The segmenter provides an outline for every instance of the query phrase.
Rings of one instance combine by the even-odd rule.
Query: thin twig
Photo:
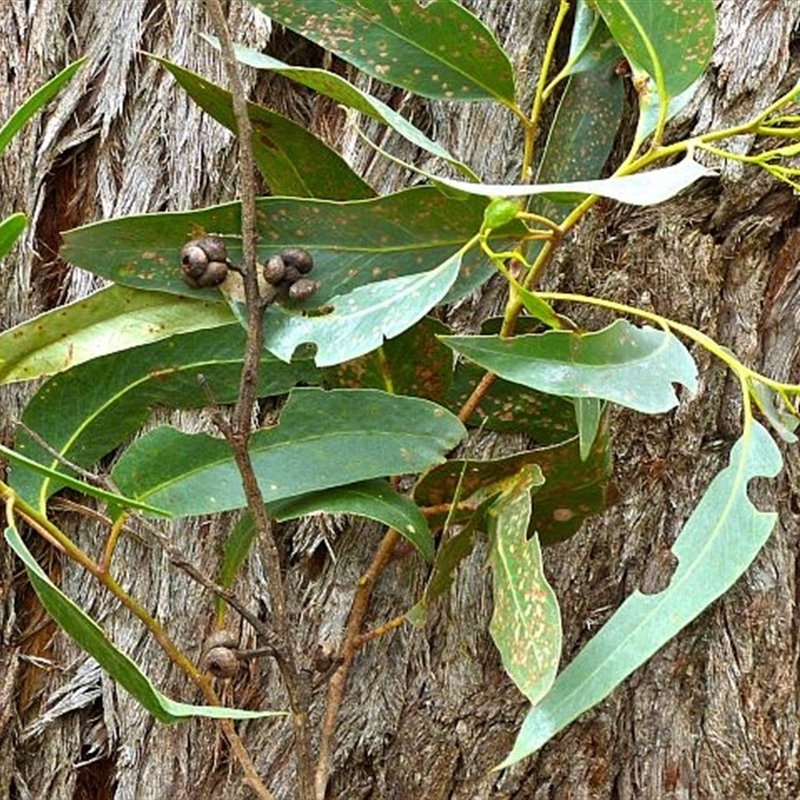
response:
[[[257,388],[264,340],[263,319],[268,299],[259,294],[256,254],[258,232],[256,222],[255,164],[252,143],[252,128],[248,113],[245,90],[235,56],[231,35],[219,0],[206,0],[206,6],[214,24],[231,90],[234,114],[238,133],[243,261],[241,268],[248,314],[247,340],[238,399],[234,410],[232,429],[228,438],[240,474],[247,503],[263,554],[273,627],[276,634],[276,661],[286,686],[293,717],[297,771],[297,795],[300,800],[310,800],[313,789],[313,764],[311,754],[311,739],[308,722],[311,690],[310,682],[298,667],[298,658],[290,632],[285,589],[279,554],[248,448],[253,426],[252,422],[257,396]]]
[[[401,535],[395,530],[389,529],[384,536],[367,570],[359,581],[351,606],[344,638],[339,655],[341,662],[329,681],[327,700],[320,737],[319,753],[315,778],[316,800],[325,800],[335,741],[336,723],[350,669],[359,645],[359,640],[364,618],[374,586],[390,560]]]

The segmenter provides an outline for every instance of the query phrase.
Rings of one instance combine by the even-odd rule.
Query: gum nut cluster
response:
[[[309,252],[301,248],[288,248],[269,258],[263,268],[263,274],[266,281],[281,292],[285,292],[292,300],[305,300],[312,296],[318,287],[317,281],[307,277],[314,265],[313,258]]]
[[[184,279],[187,284],[194,288],[204,288],[218,286],[226,279],[229,268],[228,254],[223,242],[216,238],[194,239],[183,246],[181,253],[181,262]]]

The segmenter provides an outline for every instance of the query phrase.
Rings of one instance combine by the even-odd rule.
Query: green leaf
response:
[[[732,451],[729,466],[715,477],[671,549],[679,563],[667,588],[656,594],[645,595],[637,591],[631,595],[569,665],[558,676],[550,692],[526,717],[511,753],[499,767],[506,767],[530,755],[581,714],[598,703],[627,677],[733,585],[755,559],[774,527],[778,515],[757,510],[749,500],[747,493],[749,481],[757,477],[774,477],[782,469],[781,455],[773,440],[759,423],[750,421]]]
[[[235,45],[237,59],[242,63],[255,68],[269,70],[290,79],[388,126],[412,143],[435,156],[443,159],[471,177],[475,177],[471,170],[447,151],[443,146],[432,140],[388,105],[356,87],[335,73],[320,69],[289,65],[271,56],[240,45]],[[203,36],[215,47],[219,47],[217,38],[209,36]]]
[[[569,397],[595,397],[646,413],[662,413],[679,403],[672,383],[680,383],[694,393],[697,388],[697,372],[695,363],[683,344],[671,333],[647,327],[638,328],[624,320],[618,320],[599,332],[582,334],[569,331],[552,331],[506,339],[494,336],[443,337],[443,341],[460,354],[501,377],[539,391]]]
[[[658,90],[648,82],[647,90],[639,94],[639,117],[635,137],[635,142],[640,144],[651,134],[656,130],[661,110]],[[703,80],[699,79],[678,95],[669,99],[667,106],[665,121],[670,120],[688,105]]]
[[[132,508],[147,512],[156,516],[170,517],[169,512],[146,503],[104,490],[42,465],[0,444],[0,455],[4,456],[12,465],[16,464],[58,482],[63,486],[75,489],[83,494],[95,497],[108,503],[109,507],[116,508]]]
[[[252,516],[248,509],[242,516],[228,535],[224,544],[219,571],[218,584],[226,588],[231,588],[237,576],[242,565],[248,557],[255,535],[255,528]],[[217,614],[222,614],[226,603],[222,597],[215,597],[215,605]]]
[[[594,69],[571,76],[560,100],[556,114],[550,129],[536,180],[540,184],[588,180],[599,176],[611,152],[622,117],[624,98],[623,80],[615,73],[613,66],[606,65],[603,69]]]
[[[531,514],[531,489],[542,484],[545,479],[537,469],[531,469],[514,488],[504,492],[488,509],[490,553],[493,577],[494,610],[489,630],[501,656],[505,670],[528,700],[535,705],[548,691],[554,680],[560,657],[562,637],[560,613],[556,597],[543,572],[541,550],[536,534],[528,540],[528,531]]]
[[[598,433],[605,409],[605,404],[595,398],[574,398],[575,416],[579,432],[580,446],[580,456],[582,461],[586,459],[591,451],[592,446]]]
[[[22,421],[63,458],[83,467],[90,467],[136,432],[148,418],[155,405],[173,408],[198,408],[209,404],[208,395],[197,379],[202,375],[207,388],[217,403],[233,403],[237,399],[246,335],[239,325],[231,324],[211,331],[199,331],[96,359],[55,377],[42,386],[26,407]],[[299,382],[318,382],[319,375],[308,360],[289,365],[264,354],[257,392],[259,397],[282,394]],[[11,484],[24,498],[43,512],[48,498],[63,486],[59,482],[24,469],[14,469]],[[23,429],[16,437],[16,451],[54,469],[60,468],[60,462],[42,448]]]
[[[718,174],[703,166],[688,155],[679,162],[670,166],[630,175],[618,176],[597,180],[582,180],[567,182],[527,184],[494,184],[474,183],[442,177],[420,170],[416,171],[439,184],[464,193],[486,197],[521,197],[543,195],[557,202],[572,201],[576,195],[595,195],[638,206],[656,205],[672,198],[701,178]]]
[[[38,89],[3,125],[0,129],[0,153],[1,155],[9,143],[31,117],[47,104],[87,61],[89,57],[84,57],[70,64],[53,78]]]
[[[467,424],[474,427],[503,432],[523,432],[540,444],[557,444],[574,436],[576,431],[573,400],[535,391],[498,378],[481,400]],[[457,363],[453,383],[443,405],[457,412],[471,395],[486,371],[468,362]]]
[[[0,259],[2,259],[12,248],[24,230],[27,223],[27,218],[25,214],[21,213],[14,213],[0,222]]]
[[[95,358],[188,332],[230,325],[233,320],[230,311],[219,303],[185,299],[168,294],[141,291],[120,286],[111,286],[100,290],[86,298],[42,314],[0,334],[0,383],[10,383],[53,375]],[[209,339],[216,334],[208,332]]]
[[[435,508],[449,506],[457,496],[464,510],[454,509],[449,516],[449,523],[462,524],[475,515],[475,510],[496,485],[511,480],[532,465],[538,466],[545,478],[545,484],[537,490],[530,533],[537,532],[543,544],[552,544],[566,539],[576,533],[586,518],[603,510],[606,505],[606,493],[612,470],[610,444],[607,427],[601,426],[589,456],[584,462],[580,460],[578,436],[558,444],[520,452],[500,459],[484,460],[451,459],[446,463],[430,469],[414,487],[414,501],[421,507]],[[429,515],[429,522],[434,529],[444,524],[447,513]]]
[[[493,496],[486,499],[472,514],[458,532],[446,539],[437,549],[431,574],[421,599],[406,615],[409,622],[418,627],[424,624],[428,608],[433,600],[447,592],[452,585],[455,572],[460,563],[471,554],[474,548],[477,534],[485,518],[486,510],[493,500]]]
[[[651,0],[647,2],[634,2],[630,0],[594,0],[594,5],[603,17],[615,39],[633,66],[644,71],[659,83],[661,74],[669,97],[677,96],[701,76],[712,56],[716,27],[714,0]]]
[[[297,316],[281,308],[266,316],[264,322],[264,347],[279,357],[289,362],[297,348],[307,342],[316,345],[315,363],[320,367],[326,367],[356,358],[380,347],[384,340],[398,336],[420,320],[432,308],[441,302],[457,278],[462,260],[462,252],[458,252],[432,271],[392,279],[359,287],[348,294],[330,299],[331,311],[320,316]]]
[[[792,444],[797,442],[798,438],[795,432],[800,424],[800,419],[792,398],[779,393],[759,380],[752,379],[748,381],[751,394],[759,408],[775,431],[783,441]]]
[[[274,197],[261,198],[256,203],[260,262],[284,248],[303,247],[311,253],[315,262],[313,275],[321,284],[313,300],[321,305],[364,284],[432,270],[455,253],[480,230],[486,200],[481,198],[447,197],[433,187],[420,187],[369,200],[345,202]],[[232,262],[241,263],[241,223],[239,202],[200,210],[131,216],[92,224],[65,232],[62,258],[99,276],[133,288],[166,292],[222,304],[224,295],[213,289],[192,289],[184,282],[180,265],[180,251],[185,242],[203,231],[223,237]],[[461,274],[456,284],[469,291],[474,273],[485,279],[488,260],[477,248],[464,255]],[[503,239],[524,232],[524,226],[509,226],[496,234],[502,246]],[[267,313],[279,313],[272,306]]]
[[[446,100],[499,100],[507,105],[514,104],[515,93],[513,72],[510,62],[492,34],[479,20],[453,0],[432,0],[424,4],[413,2],[391,3],[384,0],[249,0],[274,20],[299,33],[381,81],[404,88],[424,97]]]
[[[25,545],[15,528],[9,526],[5,531],[5,539],[24,564],[30,581],[43,606],[60,627],[112,677],[115,682],[131,694],[143,707],[164,724],[173,724],[191,717],[206,717],[220,719],[249,719],[282,715],[287,712],[261,711],[252,711],[212,706],[200,706],[174,701],[157,690],[136,663],[114,645],[94,620],[52,583]]]
[[[350,167],[342,157],[304,127],[277,113],[253,103],[248,103],[248,113],[253,131],[253,152],[258,168],[271,190],[272,194],[345,200],[371,197],[375,193]],[[231,94],[208,80],[165,59],[151,56],[165,67],[195,102],[222,125],[235,133],[238,129],[233,111]]]
[[[304,388],[293,390],[276,427],[256,432],[251,439],[251,457],[266,503],[383,476],[417,472],[443,461],[446,453],[458,443],[466,431],[456,417],[433,403],[415,398],[397,397],[373,390],[325,390]],[[113,471],[113,478],[120,489],[167,509],[178,516],[197,515],[242,507],[245,503],[241,479],[226,441],[203,434],[185,434],[164,426],[137,440],[124,454]]]
[[[622,52],[608,29],[601,16],[589,7],[586,0],[578,0],[575,7],[575,20],[573,26],[568,61],[558,76],[574,75],[589,71],[604,71],[610,67],[616,67],[622,56]]]
[[[394,394],[415,396],[444,404],[453,377],[453,363],[452,352],[436,337],[449,332],[449,328],[437,320],[430,317],[425,317],[408,330],[396,337],[386,341],[380,349],[359,358],[323,370],[325,384],[333,388],[377,388]]]
[[[371,480],[321,491],[299,497],[267,504],[268,510],[277,520],[282,521],[318,513],[339,514],[350,514],[375,520],[393,528],[415,547],[427,560],[432,561],[434,556],[434,543],[425,517],[414,503],[391,488],[385,480]]]

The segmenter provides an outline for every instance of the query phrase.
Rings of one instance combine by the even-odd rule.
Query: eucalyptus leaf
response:
[[[375,193],[352,169],[341,156],[301,125],[277,113],[254,103],[248,103],[247,108],[253,132],[252,141],[255,161],[272,194],[345,200],[371,197]],[[164,66],[195,102],[216,120],[234,133],[238,131],[230,92],[202,77],[162,58],[150,56]]]
[[[396,491],[384,480],[372,480],[324,490],[295,498],[269,503],[268,510],[277,520],[282,521],[318,513],[339,514],[349,514],[374,520],[394,529],[415,547],[427,560],[432,561],[434,556],[434,542],[424,515],[414,503]]]
[[[164,293],[146,292],[118,285],[114,285],[100,290],[85,298],[37,316],[0,334],[0,383],[8,383],[44,377],[65,371],[89,360],[184,333],[230,325],[233,320],[230,311],[219,303],[187,299]]]
[[[419,187],[368,200],[340,202],[302,198],[266,197],[256,201],[256,220],[260,239],[258,256],[261,263],[284,248],[303,247],[312,254],[315,264],[312,276],[321,283],[312,300],[317,306],[368,283],[424,272],[441,265],[475,235],[481,226],[486,200],[482,198],[448,197],[433,187]],[[130,287],[185,296],[223,304],[223,294],[216,289],[192,289],[183,281],[179,253],[186,241],[204,232],[222,237],[233,263],[242,263],[240,203],[231,203],[206,209],[131,216],[87,225],[64,233],[63,259],[102,277]],[[448,296],[448,301],[473,287],[475,273],[483,281],[492,270],[486,271],[488,259],[476,248],[464,255],[460,276]],[[500,247],[511,237],[525,232],[523,224],[516,223],[494,232]],[[272,306],[267,313],[278,313]]]
[[[442,158],[466,174],[475,177],[471,170],[447,151],[443,146],[432,140],[420,130],[385,103],[358,88],[333,72],[314,68],[289,65],[271,56],[241,45],[235,45],[237,60],[244,64],[257,69],[269,70],[307,87],[346,106],[366,115],[388,126],[412,143],[435,156]],[[219,47],[217,37],[203,36],[215,47]]]
[[[504,492],[488,509],[490,553],[493,579],[494,610],[489,629],[507,673],[530,702],[535,705],[549,690],[554,680],[560,657],[562,637],[561,618],[557,600],[543,572],[541,550],[537,534],[528,539],[529,523],[532,511],[531,490],[545,481],[539,470],[531,469],[524,475],[516,486]]]
[[[9,527],[5,529],[5,541],[23,562],[30,581],[43,606],[59,626],[112,677],[115,682],[131,694],[143,707],[164,724],[173,724],[192,717],[203,717],[221,719],[252,719],[273,716],[283,716],[287,712],[241,710],[217,706],[201,706],[175,701],[158,691],[136,663],[112,643],[94,620],[52,583],[28,549],[15,528]]]
[[[381,346],[385,338],[390,339],[401,334],[417,322],[432,308],[441,302],[457,278],[461,265],[462,253],[458,252],[432,271],[392,279],[359,287],[346,295],[332,298],[329,303],[331,309],[322,315],[300,316],[280,308],[264,318],[264,347],[282,359],[289,362],[299,345],[316,344],[315,363],[320,367],[326,367],[359,357]]]
[[[212,331],[199,331],[96,359],[56,376],[42,386],[26,406],[21,420],[63,458],[87,469],[131,436],[142,426],[157,405],[173,408],[199,408],[209,404],[209,393],[219,403],[233,403],[237,399],[246,340],[245,332],[235,323]],[[309,360],[286,364],[265,353],[256,390],[258,397],[283,394],[299,382],[318,383],[319,375]],[[29,470],[14,468],[11,485],[25,498],[43,512],[48,498],[64,484]],[[17,451],[63,474],[69,471],[57,459],[42,448],[24,429],[14,438]]]
[[[22,128],[29,119],[47,104],[87,61],[89,57],[84,57],[72,63],[62,70],[53,78],[43,85],[19,108],[11,116],[0,128],[0,155],[3,152],[13,138]]]
[[[510,62],[494,37],[482,22],[453,0],[430,0],[424,3],[412,2],[391,3],[386,0],[249,0],[252,4],[277,22],[299,33],[381,81],[404,88],[424,97],[446,100],[498,100],[508,105],[513,104],[515,92],[513,72]]]
[[[644,71],[659,83],[659,74],[663,79],[668,97],[675,97],[689,87],[702,75],[712,56],[716,29],[716,21],[714,0],[680,0],[640,2],[629,0],[594,0],[594,5],[602,16],[615,39],[633,66]]]
[[[103,489],[41,464],[19,453],[12,449],[0,444],[0,453],[11,465],[11,479],[13,485],[14,469],[20,467],[34,472],[62,485],[76,490],[83,494],[94,497],[107,502],[110,508],[118,509],[123,508],[132,508],[147,512],[152,515],[166,517],[171,516],[169,512],[146,503]]]
[[[25,214],[21,213],[15,213],[0,221],[0,259],[2,259],[12,248],[24,230],[27,223],[27,218]]]
[[[424,175],[436,183],[464,193],[485,197],[521,197],[544,195],[557,202],[573,199],[575,195],[595,195],[638,206],[656,205],[670,199],[703,177],[716,176],[716,172],[701,165],[688,155],[677,164],[640,173],[595,180],[580,180],[568,182],[528,184],[495,184],[473,183],[443,177],[420,171]]]
[[[715,477],[671,549],[679,563],[667,588],[656,594],[633,593],[595,635],[572,662],[559,674],[550,692],[526,717],[512,751],[498,768],[507,767],[533,753],[584,712],[598,703],[736,582],[754,560],[769,537],[777,518],[776,513],[759,511],[748,498],[748,485],[753,478],[776,476],[782,467],[781,454],[771,437],[759,423],[750,420],[732,451],[729,465]]]
[[[389,395],[375,390],[332,390],[301,388],[292,391],[277,426],[254,433],[250,442],[251,459],[266,503],[384,476],[418,472],[445,460],[445,454],[459,442],[466,431],[454,415],[429,401]],[[227,442],[204,434],[187,434],[168,427],[158,428],[139,439],[123,454],[111,475],[122,491],[166,509],[177,516],[200,515],[242,507],[246,503],[240,477]]]
[[[648,414],[665,412],[677,405],[678,401],[673,384],[680,383],[694,393],[697,389],[697,367],[687,349],[672,333],[647,327],[637,328],[625,320],[618,320],[606,328],[593,334],[568,331],[551,331],[505,339],[498,336],[442,337],[443,341],[457,352],[502,378],[540,391],[565,397],[602,399]]]

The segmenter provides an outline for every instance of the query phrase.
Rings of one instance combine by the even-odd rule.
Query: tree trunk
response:
[[[527,707],[502,670],[487,631],[492,606],[489,579],[480,547],[460,570],[452,592],[433,606],[424,629],[401,628],[370,644],[357,656],[340,716],[330,798],[451,798],[766,798],[788,800],[798,797],[796,550],[798,458],[790,448],[783,475],[750,491],[760,508],[777,508],[781,519],[764,551],[737,586],[610,696],[532,758],[502,773],[487,772],[508,752]],[[198,2],[130,0],[110,7],[99,0],[48,0],[32,5],[13,0],[0,33],[9,84],[0,94],[1,119],[72,58],[88,53],[94,57],[41,121],[31,124],[0,163],[0,215],[26,209],[32,218],[27,241],[0,271],[0,324],[5,327],[87,292],[94,283],[57,259],[58,231],[111,215],[193,207],[229,200],[236,184],[230,137],[202,115],[141,50],[153,51],[223,83],[218,59],[196,34],[209,29]],[[719,166],[721,178],[697,185],[667,205],[633,210],[600,203],[561,250],[552,283],[636,305],[694,325],[735,350],[746,363],[775,378],[798,381],[797,325],[798,261],[797,202],[789,188],[732,163]],[[0,797],[53,798],[247,797],[238,766],[210,721],[159,726],[45,619],[14,559],[4,548],[1,562]],[[643,418],[623,411],[613,415],[618,503],[568,542],[547,550],[544,556],[565,617],[565,664],[630,592],[660,579],[667,551],[709,480],[724,465],[739,430],[737,391],[724,371],[700,351],[701,390],[670,415]],[[800,6],[766,0],[721,0],[716,55],[701,91],[674,131],[682,136],[744,121],[795,83],[798,68],[791,61]],[[354,588],[379,539],[371,526],[327,520],[307,522],[279,533],[289,582],[298,610],[297,640],[308,650],[340,639]],[[149,607],[179,644],[194,654],[214,621],[213,597],[173,569],[159,550],[127,539],[119,551],[122,584]],[[428,119],[437,139],[493,182],[516,179],[520,135],[510,113],[478,104],[466,106],[410,101],[403,112]],[[146,634],[76,567],[39,548],[44,566],[169,696],[200,700]],[[357,145],[335,107],[261,75],[253,92],[335,142],[381,192],[400,188],[397,171]],[[493,29],[517,66],[529,93],[556,4],[476,0],[468,5]],[[261,775],[279,799],[292,797],[294,763],[288,722],[255,721],[240,728]],[[379,624],[412,606],[425,582],[424,565],[412,557],[394,562],[376,589],[367,624]],[[170,536],[201,569],[212,576],[231,517],[172,526]],[[228,689],[235,704],[280,709],[287,703],[275,667],[265,659]],[[300,43],[237,2],[229,13],[235,38],[280,54]],[[235,590],[258,611],[268,606],[257,550]],[[76,511],[59,511],[59,521],[86,548],[101,547],[100,531]],[[6,443],[31,387],[0,388]],[[455,311],[462,325],[483,317],[497,292],[491,286],[480,300]],[[203,426],[202,414],[182,414],[181,425]],[[313,715],[318,720],[326,694],[318,688]],[[485,438],[477,446],[502,449],[503,442]],[[604,321],[584,312],[582,324]],[[320,59],[313,47],[298,57]]]

